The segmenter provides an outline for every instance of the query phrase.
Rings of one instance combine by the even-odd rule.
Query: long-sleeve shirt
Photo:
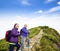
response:
[[[22,36],[27,37],[28,35],[28,31],[26,27],[23,27],[22,30]]]

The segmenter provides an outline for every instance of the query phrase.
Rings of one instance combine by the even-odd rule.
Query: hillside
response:
[[[58,32],[54,29],[52,28],[47,27],[49,26],[39,26],[37,27],[36,27],[29,29],[30,33],[29,36],[31,41],[34,41],[32,42],[31,43],[31,47],[32,45],[31,51],[60,51],[60,36]],[[5,41],[5,39],[1,39],[3,40],[0,40],[0,51],[8,51],[8,46],[9,48],[8,42]],[[41,32],[41,30],[42,30],[42,31]],[[20,38],[19,39],[20,41]],[[32,44],[33,43],[35,44]]]
[[[32,51],[56,51],[60,51],[60,35],[59,34],[55,29],[51,28],[50,28],[47,26],[41,27],[40,25],[40,27],[43,31],[44,32],[40,41],[40,44],[36,43],[34,45],[32,49]],[[33,49],[34,49],[35,50],[33,50]]]
[[[2,39],[1,41],[0,39],[0,51],[8,51],[8,50],[9,44],[8,46],[9,43],[4,40],[6,39]],[[30,32],[29,37],[31,38],[37,34],[39,33],[40,29],[37,27],[29,29]],[[19,41],[20,41],[20,37],[19,36]],[[19,43],[20,43],[20,42],[19,42]]]

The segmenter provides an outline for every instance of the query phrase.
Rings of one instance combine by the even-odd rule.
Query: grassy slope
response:
[[[60,37],[59,33],[55,30],[46,26],[47,27],[44,27],[42,28],[44,32],[43,36],[40,42],[41,42],[41,47],[40,45],[41,49],[39,50],[44,51],[60,51],[59,47],[60,49]]]
[[[59,33],[55,30],[46,26],[41,26],[33,28],[32,28],[28,31],[30,31],[29,37],[31,38],[40,32],[40,29],[43,29],[44,33],[42,38],[40,42],[41,44],[39,48],[35,48],[36,50],[37,51],[60,51],[59,46],[60,48],[60,37]],[[4,40],[0,40],[0,51],[7,51],[9,46],[8,43],[9,42],[7,42],[3,39]]]
[[[33,49],[34,47],[34,51],[60,51],[60,36],[58,32],[54,29],[52,28],[47,27],[49,26],[39,26],[39,28],[43,30],[44,34],[43,33],[42,37],[40,41],[40,44],[36,44],[38,43],[34,44]],[[39,45],[39,46],[38,47],[38,45]],[[32,49],[32,51],[33,51],[33,50]]]
[[[31,38],[40,32],[40,28],[38,27],[33,28],[29,29],[30,33],[29,36]]]
[[[6,39],[2,39],[1,41],[0,39],[0,51],[7,51],[9,46],[8,44],[9,43],[4,40]],[[31,38],[37,34],[39,33],[40,29],[37,27],[33,28],[32,28],[28,31],[30,31],[29,37]]]
[[[7,51],[8,47],[9,47],[8,42],[5,41],[5,39],[1,39],[3,40],[0,40],[0,51]]]

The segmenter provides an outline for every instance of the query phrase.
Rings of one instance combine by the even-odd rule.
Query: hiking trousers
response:
[[[17,51],[19,50],[20,46],[18,43],[14,45],[13,44],[9,44],[10,48],[9,46],[9,51],[14,51],[14,47],[17,47],[16,50]]]
[[[28,46],[30,41],[28,37],[21,36],[21,51],[24,51],[24,46],[27,41],[27,44]]]

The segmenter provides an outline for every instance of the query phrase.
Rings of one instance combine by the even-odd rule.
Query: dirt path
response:
[[[30,46],[29,50],[27,49],[29,48],[25,48],[24,51],[29,51],[31,51],[32,48],[35,43],[39,43],[40,45],[40,41],[42,37],[43,31],[44,30],[40,30],[39,34],[35,35],[34,37],[30,39]],[[20,51],[20,50],[19,49],[19,51]]]
[[[40,30],[39,34],[35,35],[34,37],[30,39],[30,46],[29,51],[31,51],[31,49],[35,43],[39,43],[40,45],[40,41],[42,37],[43,31],[44,30]],[[26,51],[28,51],[28,49],[23,50]]]

